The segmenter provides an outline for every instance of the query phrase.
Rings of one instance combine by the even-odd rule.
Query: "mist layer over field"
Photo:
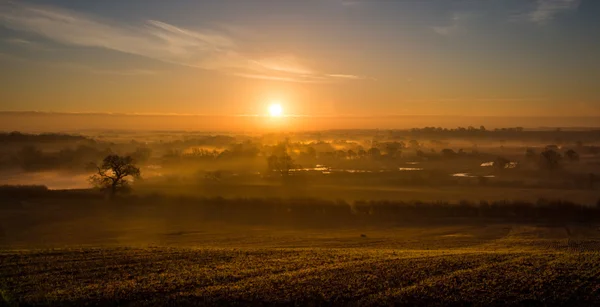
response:
[[[600,136],[596,130],[528,130],[520,127],[489,130],[482,126],[453,129],[429,128],[407,130],[347,130],[298,133],[249,134],[218,134],[183,132],[96,132],[83,135],[32,135],[13,133],[0,136],[5,140],[0,148],[0,185],[44,185],[51,189],[84,189],[92,187],[87,179],[96,172],[92,165],[110,154],[130,155],[141,170],[142,178],[132,183],[137,194],[162,193],[173,195],[221,197],[300,197],[353,200],[385,199],[410,201],[511,200],[535,201],[540,198],[568,200],[593,205],[598,201],[598,175],[600,171]],[[284,169],[269,162],[270,157],[289,157],[289,163]]]

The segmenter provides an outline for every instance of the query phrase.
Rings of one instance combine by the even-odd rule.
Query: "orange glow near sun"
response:
[[[283,114],[283,109],[280,103],[273,103],[269,105],[268,110],[270,116],[273,117],[281,117]]]

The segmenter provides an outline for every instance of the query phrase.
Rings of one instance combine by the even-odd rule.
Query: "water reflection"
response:
[[[475,175],[468,173],[456,173],[451,175],[454,177],[458,177],[473,178],[483,177],[486,178],[493,178],[496,176],[494,175]]]
[[[425,169],[421,168],[407,167],[406,167],[400,167],[399,170],[402,171],[421,171]]]
[[[512,162],[508,162],[504,167],[506,169],[513,169],[517,167],[518,163],[519,162],[515,162],[511,161]],[[482,167],[493,167],[495,164],[494,160],[489,162],[485,162],[480,165]]]

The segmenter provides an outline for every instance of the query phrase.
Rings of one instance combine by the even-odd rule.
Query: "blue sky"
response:
[[[73,1],[0,1],[0,81],[7,85],[0,90],[0,110],[31,110],[67,112],[181,113],[206,114],[259,114],[271,100],[281,101],[290,112],[309,115],[396,114],[547,115],[600,115],[600,17],[600,0],[413,0],[211,1]]]

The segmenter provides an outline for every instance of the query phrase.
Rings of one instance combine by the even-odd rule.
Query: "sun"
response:
[[[283,110],[282,106],[278,103],[274,103],[270,105],[269,106],[268,111],[270,116],[273,117],[281,117],[283,114]]]

